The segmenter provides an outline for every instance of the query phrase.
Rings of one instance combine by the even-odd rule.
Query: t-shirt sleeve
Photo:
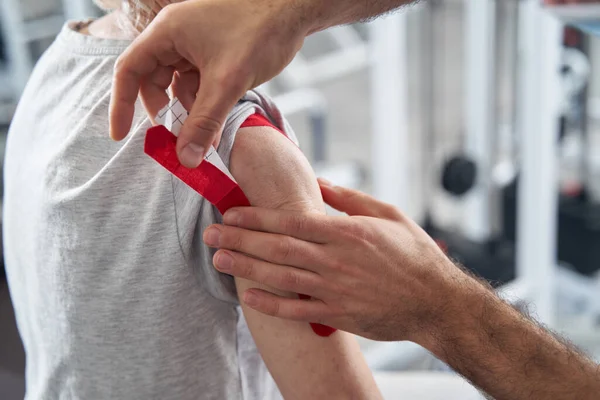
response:
[[[222,215],[216,208],[192,189],[172,175],[174,198],[178,228],[183,253],[189,265],[202,287],[218,300],[234,304],[239,304],[234,280],[232,276],[220,273],[214,268],[212,260],[216,250],[208,247],[203,243],[202,236],[205,229],[210,225],[222,223]],[[241,102],[231,113],[225,126],[219,147],[217,151],[227,167],[237,132],[241,127],[268,126],[275,128],[295,142],[295,135],[289,133],[288,126],[280,126],[270,118],[267,111],[253,102]]]

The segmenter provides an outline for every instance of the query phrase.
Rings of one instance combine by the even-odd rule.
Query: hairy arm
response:
[[[261,354],[285,399],[379,399],[380,395],[355,339],[347,333],[338,332],[327,338],[316,336],[307,323],[290,321],[267,316],[242,305],[245,317]],[[231,171],[252,204],[264,207],[310,213],[324,213],[324,207],[318,185],[308,162],[294,144],[274,129],[263,127],[241,128],[238,133],[231,157]],[[261,287],[246,280],[235,278],[239,296],[249,287]],[[280,243],[275,243],[272,251],[281,251]],[[292,293],[276,292],[291,297],[297,297]],[[228,241],[225,236],[220,241]]]
[[[303,5],[306,9],[307,20],[312,22],[312,28],[308,31],[311,33],[338,25],[362,21],[366,21],[404,6],[418,2],[418,0],[356,0],[352,1],[344,0],[298,0],[297,2],[301,8]]]
[[[575,399],[595,399],[600,391],[600,371],[598,366],[575,348],[501,300],[490,287],[465,273],[447,257],[425,231],[394,207],[359,192],[322,183],[322,195],[329,205],[350,215],[345,217],[329,217],[313,214],[300,214],[256,208],[240,208],[229,211],[223,218],[230,236],[229,244],[223,246],[236,260],[228,273],[292,291],[300,291],[320,299],[322,303],[292,300],[253,290],[244,297],[249,306],[266,314],[298,321],[316,320],[376,340],[409,340],[424,346],[480,388],[498,400]],[[266,243],[283,240],[288,242],[288,251],[281,254],[269,254]]]
[[[441,321],[425,344],[431,351],[472,382],[497,400],[577,399],[596,399],[600,391],[600,371],[599,366],[577,350],[574,346],[558,337],[500,299],[489,287],[466,275],[456,281],[457,285],[445,314],[448,318]]]

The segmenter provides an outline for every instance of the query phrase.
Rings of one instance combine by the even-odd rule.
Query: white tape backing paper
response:
[[[164,108],[159,111],[155,118],[155,123],[158,125],[163,125],[176,136],[178,136],[183,125],[188,116],[188,112],[177,98],[173,98]],[[212,164],[228,176],[232,180],[236,182],[235,180],[213,146],[211,146],[204,158],[205,161]]]

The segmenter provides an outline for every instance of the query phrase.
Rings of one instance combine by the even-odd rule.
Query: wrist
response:
[[[453,350],[459,348],[476,339],[475,337],[482,328],[482,316],[487,313],[504,305],[501,301],[489,287],[461,270],[449,261],[456,273],[445,279],[440,290],[435,293],[441,294],[434,319],[429,324],[420,341],[416,341],[435,355],[445,360],[452,357]]]
[[[347,12],[350,7],[347,2],[339,0],[329,0],[325,1],[319,0],[294,0],[292,8],[288,0],[280,1],[284,7],[292,12],[299,19],[298,23],[301,29],[305,32],[307,36],[343,23],[352,22],[346,19]]]

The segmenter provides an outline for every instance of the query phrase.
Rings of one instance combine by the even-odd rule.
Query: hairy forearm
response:
[[[368,20],[396,9],[409,4],[415,3],[419,0],[311,0],[296,0],[296,4],[299,9],[303,9],[307,16],[306,21],[310,24],[309,29],[309,33],[313,33],[333,26],[350,23]]]
[[[481,389],[498,400],[575,399],[596,399],[600,390],[600,368],[570,344],[560,339],[500,299],[490,289],[466,275],[462,281],[456,282],[458,290],[445,311],[447,317],[442,319],[431,337],[430,350]]]

